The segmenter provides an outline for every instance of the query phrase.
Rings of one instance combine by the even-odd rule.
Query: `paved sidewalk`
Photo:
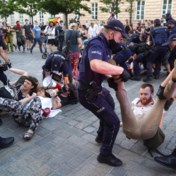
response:
[[[161,166],[154,162],[152,157],[148,153],[141,141],[133,140],[128,140],[120,129],[119,133],[116,139],[113,151],[124,163],[122,167],[111,167],[104,164],[99,164],[96,159],[99,152],[99,145],[96,144],[95,140],[96,132],[98,125],[98,121],[95,116],[84,108],[79,104],[66,106],[62,108],[62,112],[55,117],[50,119],[43,120],[32,140],[28,142],[23,141],[22,136],[26,129],[18,126],[11,118],[6,115],[2,116],[3,124],[0,128],[0,135],[4,137],[13,136],[15,137],[15,141],[14,145],[6,149],[0,150],[0,176],[157,176],[172,176],[176,175],[175,171]],[[34,48],[33,54],[27,53],[18,53],[20,52],[10,53],[9,55],[14,67],[24,69],[41,80],[41,67],[45,61],[41,57],[38,48]],[[176,138],[175,131],[176,127],[175,108],[175,103],[165,115],[163,127],[166,137],[165,141],[160,148],[160,150],[169,154],[176,145]],[[138,90],[141,82],[128,81],[126,85],[129,95],[130,101],[138,95]],[[14,80],[18,77],[12,73],[7,72],[10,79]],[[119,103],[116,100],[116,110],[120,117]],[[161,81],[161,80],[157,80],[153,82],[156,89]],[[113,96],[115,97],[113,90],[112,92]]]

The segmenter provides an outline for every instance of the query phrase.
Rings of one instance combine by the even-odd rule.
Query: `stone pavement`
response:
[[[66,106],[62,108],[62,112],[53,118],[43,120],[32,140],[28,142],[23,141],[22,136],[26,129],[18,126],[8,115],[2,116],[3,124],[0,128],[0,135],[4,137],[13,136],[15,137],[15,141],[14,145],[6,149],[0,150],[0,176],[157,176],[172,176],[176,175],[175,171],[161,166],[154,162],[152,157],[148,153],[141,141],[133,140],[128,140],[120,129],[119,133],[116,139],[113,151],[124,163],[122,167],[111,167],[104,164],[99,164],[96,159],[99,152],[99,147],[94,140],[95,140],[96,132],[98,125],[98,121],[94,115],[85,109],[79,104]],[[38,48],[35,48],[33,54],[27,53],[18,53],[20,52],[10,53],[9,55],[14,67],[24,69],[41,80],[41,67],[45,61],[41,57]],[[173,105],[170,110],[165,116],[163,127],[166,137],[165,141],[159,149],[169,154],[176,145],[175,127],[176,123],[175,112],[174,114],[175,105]],[[129,95],[130,101],[137,96],[139,87],[142,82],[127,81],[126,85]],[[11,80],[15,80],[18,76],[6,71]],[[119,104],[116,100],[116,112],[120,115]],[[161,80],[157,80],[153,82],[156,89],[161,81]],[[112,89],[113,97],[115,95]],[[162,76],[166,73],[162,72]]]

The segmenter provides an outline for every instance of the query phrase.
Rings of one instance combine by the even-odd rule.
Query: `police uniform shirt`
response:
[[[69,61],[65,60],[64,56],[63,56],[60,54],[55,52],[55,53],[50,54],[50,55],[46,61],[44,66],[45,68],[46,69],[50,71],[55,71],[64,73],[63,74],[63,76],[65,76],[69,74],[71,74],[71,68],[69,64]]]
[[[107,47],[109,47],[109,44],[107,40],[103,34],[101,33],[99,36],[89,41],[86,47],[83,52],[82,58],[79,65],[79,78],[78,80],[82,83],[86,85],[90,83],[92,81],[94,81],[100,86],[103,80],[104,78],[105,80],[105,75],[97,73],[91,70],[90,65],[90,61],[94,59],[96,59],[104,61],[108,61],[111,57],[111,50]]]

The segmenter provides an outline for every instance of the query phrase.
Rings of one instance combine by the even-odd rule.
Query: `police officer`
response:
[[[167,24],[169,31],[169,35],[176,34],[176,21],[172,19],[173,20],[169,20]]]
[[[152,81],[153,79],[152,65],[154,62],[156,66],[155,67],[154,75],[155,79],[157,79],[159,78],[161,62],[163,61],[163,58],[166,54],[168,50],[167,47],[163,47],[162,44],[166,42],[169,36],[169,32],[167,28],[168,27],[161,26],[161,24],[160,19],[155,19],[154,22],[154,27],[151,31],[151,35],[152,41],[154,46],[153,47],[150,55],[147,60],[146,66],[147,72],[147,77],[142,80],[145,82]]]
[[[64,93],[64,96],[59,95],[62,101],[62,104],[63,106],[67,104],[73,104],[77,103],[77,98],[75,89],[75,85],[72,84],[72,70],[68,59],[66,59],[65,55],[63,55],[60,51],[56,51],[56,52],[50,54],[47,59],[43,67],[43,78],[45,78],[47,76],[51,75],[53,80],[54,79],[57,82],[63,81],[62,80],[63,77],[64,85],[61,92],[58,93],[60,94]]]
[[[119,20],[113,19],[108,21],[103,30],[98,36],[90,40],[83,51],[83,54],[79,66],[79,77],[78,79],[79,83],[78,90],[78,94],[79,100],[82,105],[89,110],[100,120],[100,124],[99,128],[97,132],[98,134],[95,140],[99,143],[103,143],[100,149],[100,153],[96,159],[101,163],[105,163],[112,166],[118,166],[122,165],[122,161],[112,154],[112,150],[115,139],[119,130],[119,126],[120,122],[114,110],[115,105],[113,99],[108,90],[102,87],[102,83],[106,75],[111,75],[119,77],[123,80],[127,81],[129,78],[129,74],[122,67],[114,65],[109,64],[108,62],[111,58],[111,52],[116,45],[121,41],[122,36],[128,37],[125,32],[123,24]]]
[[[57,52],[54,52],[50,54],[49,55],[43,67],[42,66],[43,70],[43,78],[44,78],[49,75],[51,75],[55,72],[58,73],[62,73],[64,78],[64,85],[67,86],[68,86],[69,82],[69,77],[71,74],[71,68],[68,61],[64,55],[59,51],[55,51]]]

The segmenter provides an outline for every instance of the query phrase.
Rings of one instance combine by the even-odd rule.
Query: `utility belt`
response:
[[[102,92],[102,87],[98,86],[96,82],[95,81],[91,81],[90,83],[86,85],[80,82],[79,83],[78,89],[85,92],[85,97],[88,102],[92,102],[98,95],[99,94]]]

